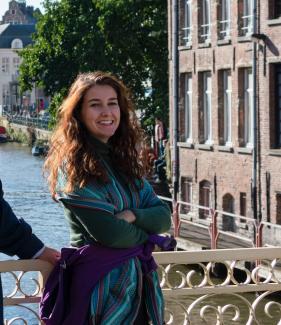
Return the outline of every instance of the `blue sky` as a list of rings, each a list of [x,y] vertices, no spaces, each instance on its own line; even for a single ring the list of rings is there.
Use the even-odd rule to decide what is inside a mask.
[[[0,3],[0,20],[2,20],[2,17],[7,10],[8,10],[9,6],[9,4],[10,0],[1,0]],[[29,6],[34,6],[34,8],[38,8],[43,12],[42,0],[26,0],[26,5]]]

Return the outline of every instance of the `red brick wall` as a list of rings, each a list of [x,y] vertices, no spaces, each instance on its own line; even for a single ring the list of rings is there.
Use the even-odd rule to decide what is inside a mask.
[[[192,23],[193,27],[192,48],[179,47],[179,64],[180,74],[192,72],[193,81],[192,116],[194,147],[190,148],[183,144],[179,147],[180,172],[182,176],[192,177],[193,183],[193,202],[198,205],[199,199],[199,183],[203,180],[207,180],[214,184],[214,176],[217,176],[217,208],[222,209],[222,197],[229,192],[234,198],[234,212],[239,214],[240,208],[240,192],[245,192],[247,196],[247,216],[252,216],[251,207],[251,191],[252,157],[250,153],[239,153],[239,116],[238,112],[241,101],[241,95],[239,98],[239,68],[252,67],[252,43],[250,39],[242,41],[238,36],[238,1],[231,1],[231,35],[229,44],[218,44],[217,27],[217,21],[218,1],[211,1],[211,19],[212,23],[211,46],[202,48],[198,47],[197,26],[198,9],[196,0],[193,5]],[[258,6],[259,17],[259,32],[267,36],[266,51],[264,56],[264,44],[261,40],[258,55],[258,89],[259,133],[260,183],[263,219],[267,220],[266,172],[271,175],[270,190],[270,222],[276,222],[276,193],[281,190],[281,150],[272,150],[271,142],[273,129],[274,118],[270,111],[270,107],[272,108],[274,89],[270,88],[272,84],[272,73],[270,73],[270,64],[281,62],[281,24],[269,25],[268,20],[271,1],[259,1]],[[232,79],[232,139],[233,147],[231,152],[223,151],[219,145],[218,114],[219,109],[218,86],[218,73],[219,69],[231,69]],[[199,100],[198,77],[198,72],[212,70],[212,131],[214,144],[210,151],[205,148],[198,148],[199,139],[198,126],[198,104]],[[183,105],[183,90],[180,88],[180,105]],[[171,123],[170,127],[172,132],[172,101],[171,106]],[[170,83],[170,93],[172,97],[172,83]],[[179,128],[183,129],[182,120]],[[169,0],[170,10],[172,1]],[[184,14],[180,11],[180,17]]]

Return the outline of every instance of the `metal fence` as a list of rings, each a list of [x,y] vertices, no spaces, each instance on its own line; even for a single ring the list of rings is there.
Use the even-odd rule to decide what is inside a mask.
[[[219,248],[220,241],[224,238],[228,241],[239,242],[244,243],[244,247],[254,247],[281,246],[281,225],[268,222],[262,220],[258,220],[248,217],[231,213],[226,211],[219,210],[182,201],[175,201],[170,198],[159,196],[162,200],[169,202],[173,207],[173,211],[172,216],[174,237],[181,237],[181,231],[184,226],[200,227],[205,230],[206,238],[209,242],[207,246],[209,248],[215,249]],[[191,213],[181,214],[180,209],[181,206],[188,206]],[[204,219],[199,219],[199,212],[203,210],[208,217]],[[232,247],[228,246],[228,248],[237,247],[234,243]],[[228,223],[228,227],[224,226]]]
[[[6,116],[8,121],[11,123],[19,124],[20,125],[24,125],[29,127],[40,128],[38,129],[48,130],[49,123],[49,119],[37,117],[32,117],[15,115],[3,114],[3,116]]]

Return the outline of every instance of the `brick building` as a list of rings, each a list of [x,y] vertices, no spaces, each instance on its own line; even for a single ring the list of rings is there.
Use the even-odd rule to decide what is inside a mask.
[[[253,111],[256,106],[257,122],[257,214],[263,220],[273,223],[281,224],[281,0],[257,0],[256,20],[257,24],[256,35],[253,35],[253,10],[254,0],[178,0],[178,24],[179,86],[178,120],[179,180],[179,198],[184,201],[215,208],[248,217],[253,217],[251,190],[254,139],[253,134]],[[184,216],[204,224],[206,213],[202,210],[184,206],[180,210]],[[221,227],[225,230],[236,232],[243,232],[243,221],[234,222],[232,218],[223,217]],[[253,97],[253,42],[257,43],[256,76],[256,103]],[[170,60],[170,126],[171,132],[173,127],[172,77],[172,60]],[[172,0],[168,0],[169,8],[169,49],[172,54]]]

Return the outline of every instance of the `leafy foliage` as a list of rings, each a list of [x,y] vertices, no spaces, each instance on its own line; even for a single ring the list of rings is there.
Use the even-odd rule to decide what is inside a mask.
[[[109,71],[119,76],[132,91],[141,114],[143,126],[147,127],[152,124],[155,115],[160,115],[167,123],[168,115],[168,80],[167,29],[167,2],[162,0],[64,0],[56,1],[44,0],[45,14],[40,17],[37,26],[37,32],[33,37],[34,43],[21,52],[23,62],[20,68],[20,84],[23,91],[31,88],[34,83],[44,88],[47,95],[55,96],[55,101],[51,109],[53,116],[57,115],[56,110],[62,97],[79,72],[99,70]],[[147,88],[152,90],[148,93]]]

